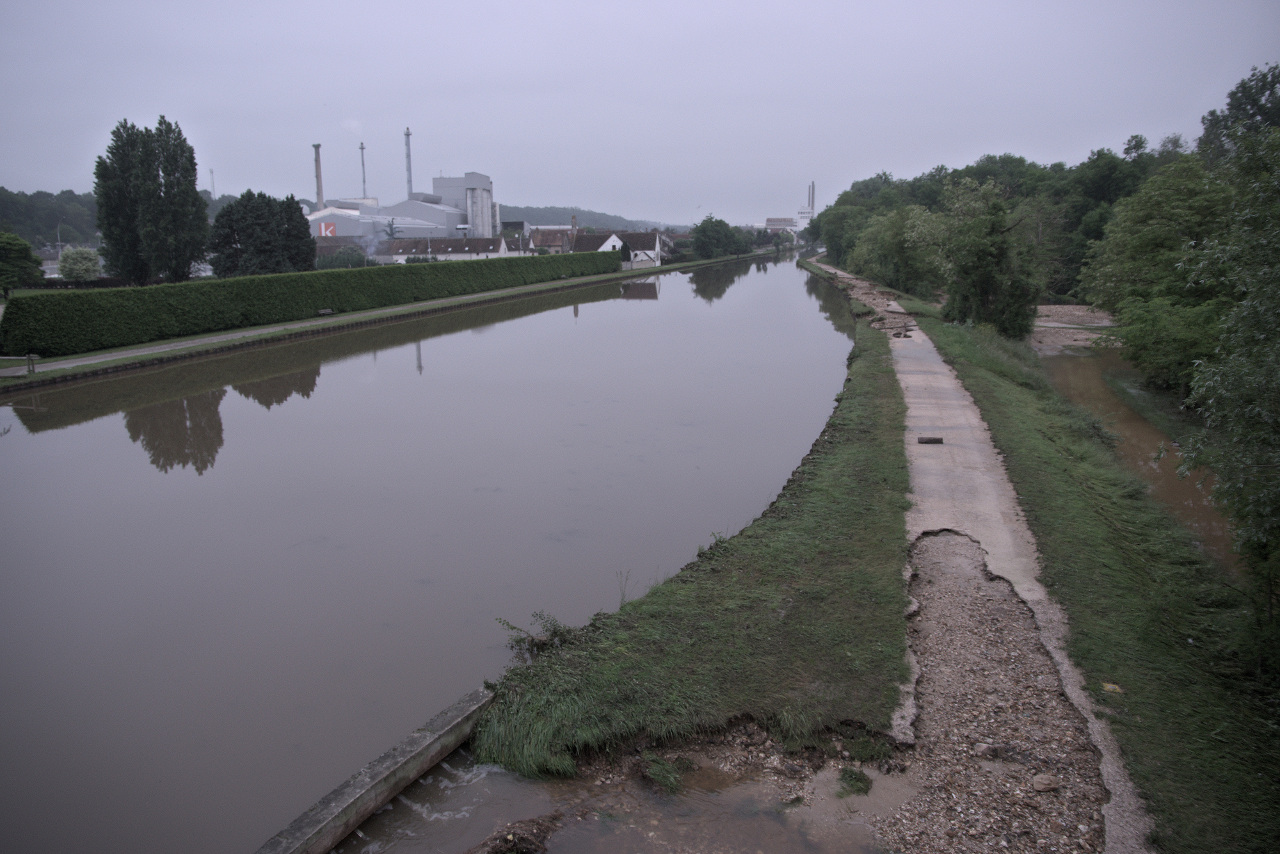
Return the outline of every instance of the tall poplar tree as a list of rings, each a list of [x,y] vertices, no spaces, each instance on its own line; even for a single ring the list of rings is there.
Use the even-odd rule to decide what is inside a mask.
[[[95,169],[95,194],[98,206],[98,224],[103,236],[103,256],[109,271],[140,285],[159,275],[169,282],[189,279],[191,265],[203,257],[208,231],[207,204],[196,188],[197,167],[193,149],[185,139],[179,126],[161,116],[155,129],[139,128],[124,119],[115,128],[105,157],[99,157]]]

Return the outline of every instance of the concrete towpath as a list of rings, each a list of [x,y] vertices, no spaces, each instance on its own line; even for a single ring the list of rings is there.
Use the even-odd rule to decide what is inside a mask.
[[[1109,798],[1101,808],[1105,826],[1105,851],[1117,854],[1148,852],[1146,840],[1152,824],[1122,761],[1118,745],[1084,689],[1084,678],[1066,654],[1067,617],[1041,584],[1035,540],[1019,508],[1018,499],[977,406],[931,342],[891,298],[870,284],[829,267],[824,267],[855,298],[877,310],[877,324],[889,331],[893,363],[907,404],[906,443],[913,505],[905,520],[913,551],[937,534],[959,535],[942,550],[964,551],[964,539],[974,544],[981,571],[946,594],[954,599],[972,588],[973,608],[981,618],[966,631],[976,635],[1002,616],[989,605],[1000,596],[995,588],[982,588],[985,573],[1006,581],[1034,618],[1024,642],[1033,647],[1036,634],[1056,675],[1061,692],[1075,709],[1073,716],[1097,752],[1098,771]],[[1031,682],[993,673],[973,711],[965,708],[964,717],[979,717],[987,707],[996,709],[993,721],[1001,720],[1001,711],[1026,707],[1025,699],[1019,696]],[[971,659],[967,675],[935,674],[934,683],[959,682],[954,689],[963,695],[966,682],[974,682],[1003,652],[998,641]],[[923,717],[945,714],[916,693],[903,705]],[[930,566],[957,577],[927,579],[956,584],[963,559],[949,561],[945,556]],[[1000,759],[998,744],[973,744],[978,760]],[[1000,762],[965,760],[977,773],[1002,771]],[[949,638],[950,645],[965,645],[965,635]],[[922,679],[929,676],[929,664],[921,659]],[[952,767],[943,777],[954,781],[960,777]],[[995,634],[1005,639],[1018,636],[1013,630]],[[1041,739],[1055,738],[1051,727],[1040,734]],[[927,605],[919,617],[927,622],[931,616]],[[925,627],[938,634],[948,627]],[[955,602],[941,602],[942,613]],[[956,622],[950,613],[941,622]]]

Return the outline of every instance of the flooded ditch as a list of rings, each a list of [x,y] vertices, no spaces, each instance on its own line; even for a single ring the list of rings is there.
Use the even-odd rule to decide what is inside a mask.
[[[1108,383],[1109,379],[1142,393],[1140,374],[1114,349],[1102,349],[1042,357],[1056,391],[1097,418],[1117,439],[1116,452],[1123,464],[1149,485],[1152,496],[1192,532],[1206,554],[1224,567],[1235,567],[1237,558],[1233,551],[1230,526],[1210,498],[1211,480],[1204,480],[1205,472],[1196,472],[1182,479],[1177,475],[1179,459],[1171,439],[1135,410]]]

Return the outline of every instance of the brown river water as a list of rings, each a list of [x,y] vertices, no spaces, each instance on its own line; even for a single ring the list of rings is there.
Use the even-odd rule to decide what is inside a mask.
[[[1118,437],[1117,454],[1124,465],[1148,483],[1152,496],[1192,532],[1204,552],[1222,566],[1231,568],[1237,565],[1229,523],[1210,500],[1211,480],[1205,479],[1205,472],[1195,472],[1184,478],[1178,477],[1177,470],[1180,461],[1170,438],[1137,412],[1107,384],[1107,377],[1112,378],[1141,394],[1140,375],[1113,348],[1043,357],[1052,383],[1059,393],[1099,419],[1107,429]],[[1160,454],[1162,445],[1167,453]]]
[[[765,509],[818,435],[841,387],[848,348],[842,295],[788,262],[736,262],[163,367],[0,399],[0,511],[4,541],[0,598],[0,849],[20,851],[252,852],[322,795],[454,700],[500,673],[510,658],[498,617],[525,625],[535,610],[578,624],[674,573],[716,534],[733,535]],[[709,791],[707,799],[720,806],[738,798]],[[729,815],[765,809],[732,804]],[[502,775],[482,769],[486,786]]]

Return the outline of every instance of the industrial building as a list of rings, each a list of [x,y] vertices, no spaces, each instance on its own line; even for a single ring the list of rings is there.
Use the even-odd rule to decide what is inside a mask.
[[[319,238],[353,238],[370,249],[380,241],[401,238],[495,238],[500,236],[500,220],[499,209],[493,198],[493,184],[488,175],[470,171],[461,177],[433,177],[433,193],[413,192],[409,128],[405,128],[407,196],[405,200],[389,206],[380,206],[376,197],[325,200],[321,175],[320,144],[314,145],[315,155],[317,209],[307,215],[313,236]]]

